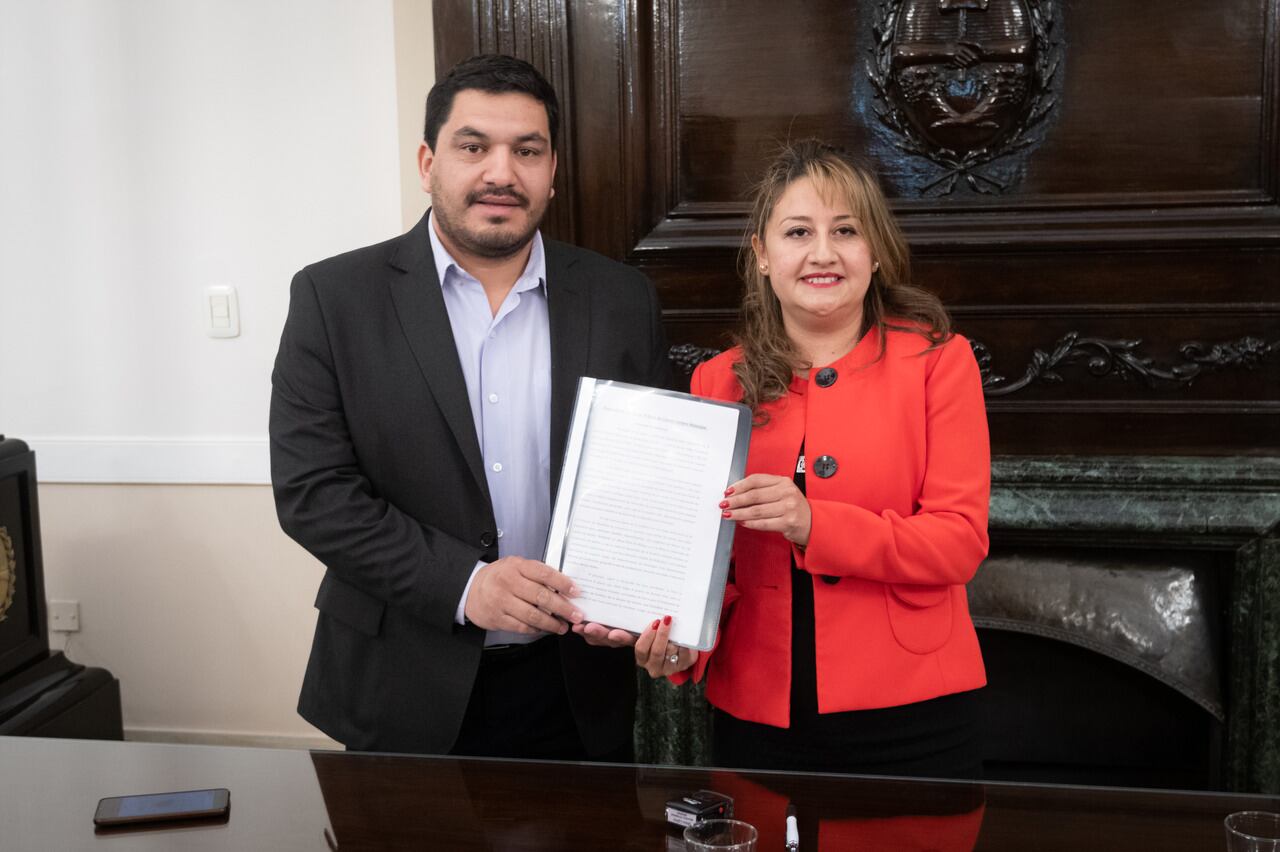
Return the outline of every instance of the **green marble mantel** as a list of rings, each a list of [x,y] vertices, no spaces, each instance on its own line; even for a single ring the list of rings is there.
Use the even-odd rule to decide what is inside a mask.
[[[1280,520],[1280,457],[1251,458],[1151,457],[997,457],[992,464],[991,530],[1012,537],[1040,538],[1036,533],[1052,535],[1058,542],[1078,533],[1096,541],[1099,535],[1111,540],[1139,541],[1150,537],[1166,544],[1215,548],[1237,546],[1275,532]]]
[[[1280,793],[1280,457],[1070,457],[998,457],[993,460],[990,523],[993,547],[1025,543],[1038,545],[1211,550],[1227,555],[1231,568],[1230,637],[1227,707],[1226,780],[1231,790]],[[640,671],[641,694],[637,722],[637,759],[644,762],[709,764],[708,710],[699,690],[671,688],[666,682],[653,683]]]

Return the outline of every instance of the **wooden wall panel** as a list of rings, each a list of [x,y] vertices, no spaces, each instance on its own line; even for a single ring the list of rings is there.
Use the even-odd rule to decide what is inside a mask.
[[[963,0],[630,0],[626,2],[435,0],[439,69],[479,49],[522,55],[547,72],[566,103],[567,130],[549,232],[633,263],[658,283],[672,342],[720,347],[732,327],[740,290],[734,268],[745,224],[745,191],[780,140],[815,134],[858,151],[877,167],[914,250],[916,281],[942,295],[962,332],[984,345],[989,361],[989,406],[995,451],[1006,453],[1277,453],[1280,446],[1280,0],[1115,0],[991,0],[990,5]],[[1028,63],[1036,120],[1024,118],[1026,145],[938,182],[949,173],[880,117],[902,94],[884,95],[885,24],[906,8],[919,15],[970,16],[967,37],[993,56],[992,14],[1020,14],[1036,23]],[[952,104],[991,70],[975,65],[943,92]],[[910,41],[901,28],[889,30],[894,48]],[[1013,389],[1029,368],[1038,377]]]

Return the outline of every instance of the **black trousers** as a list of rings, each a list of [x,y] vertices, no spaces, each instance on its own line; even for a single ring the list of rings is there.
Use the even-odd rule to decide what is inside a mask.
[[[611,754],[588,755],[579,735],[565,686],[557,638],[548,636],[527,645],[507,647],[484,652],[460,733],[451,753],[457,755],[549,760],[628,762],[632,761],[633,749],[629,743]]]
[[[716,765],[726,767],[965,779],[978,781],[982,776],[982,755],[975,693],[965,692],[898,707],[810,716],[789,729],[740,720],[717,709],[713,719],[713,758]]]

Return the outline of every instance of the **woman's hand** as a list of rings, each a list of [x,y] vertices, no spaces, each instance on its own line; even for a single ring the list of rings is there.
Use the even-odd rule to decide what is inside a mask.
[[[812,513],[808,502],[791,478],[765,474],[753,474],[729,486],[725,493],[725,500],[720,503],[723,517],[734,520],[746,528],[757,530],[779,532],[789,541],[802,548],[807,546],[812,526]]]
[[[682,647],[669,643],[668,638],[672,620],[670,615],[656,620],[639,635],[634,647],[637,664],[648,672],[653,679],[672,675],[689,668],[698,658],[698,651]]]

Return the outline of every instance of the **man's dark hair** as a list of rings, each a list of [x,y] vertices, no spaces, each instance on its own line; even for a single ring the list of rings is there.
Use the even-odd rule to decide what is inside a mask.
[[[432,87],[427,97],[424,132],[424,139],[429,148],[435,150],[439,131],[449,117],[455,96],[459,91],[476,90],[496,94],[513,92],[527,94],[543,104],[547,113],[551,146],[555,149],[559,126],[559,105],[555,91],[547,81],[531,64],[513,57],[495,54],[482,54],[460,62]]]

